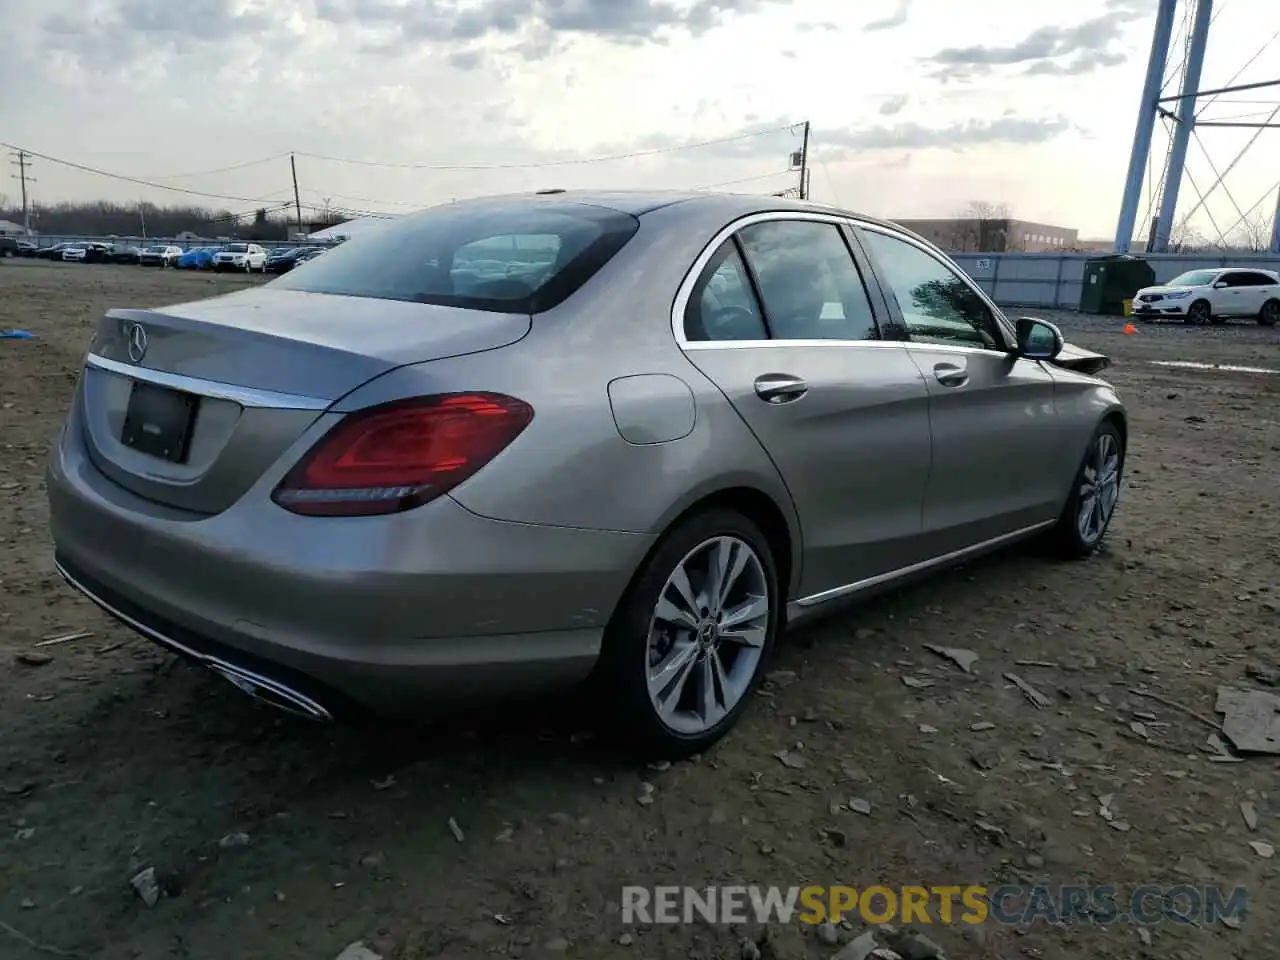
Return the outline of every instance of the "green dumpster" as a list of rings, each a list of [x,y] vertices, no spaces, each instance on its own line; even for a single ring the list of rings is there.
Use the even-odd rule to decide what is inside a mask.
[[[1154,270],[1146,260],[1128,255],[1109,255],[1085,260],[1079,309],[1085,313],[1108,315],[1124,315],[1124,300],[1131,300],[1139,289],[1156,284]]]

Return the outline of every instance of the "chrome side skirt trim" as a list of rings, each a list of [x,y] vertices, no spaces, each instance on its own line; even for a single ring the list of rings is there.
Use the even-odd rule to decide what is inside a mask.
[[[1056,519],[1038,523],[980,543],[902,568],[797,599],[788,604],[788,613],[794,617],[826,602],[853,595],[932,568],[946,565],[962,559],[1026,537],[1057,523]]]
[[[55,568],[67,583],[109,614],[125,623],[139,633],[161,645],[198,662],[232,683],[243,692],[273,707],[316,721],[329,721],[334,719],[328,710],[310,698],[276,681],[215,657],[198,652],[147,626],[117,609],[79,582],[55,559]]]
[[[105,372],[205,397],[227,400],[248,408],[258,408],[324,411],[335,402],[327,399],[257,389],[161,371],[109,359],[90,352],[86,357],[85,365]]]

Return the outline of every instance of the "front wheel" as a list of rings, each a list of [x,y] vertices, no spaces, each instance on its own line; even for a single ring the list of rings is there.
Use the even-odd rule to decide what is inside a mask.
[[[1186,315],[1185,322],[1190,325],[1202,325],[1210,322],[1212,313],[1211,306],[1208,301],[1203,299],[1196,301],[1190,306]]]
[[[615,612],[606,633],[597,680],[622,737],[648,753],[676,758],[702,751],[725,735],[740,717],[760,681],[782,621],[782,593],[770,544],[754,523],[734,510],[716,509],[689,517],[668,533],[649,556]]]
[[[1263,305],[1258,316],[1258,323],[1263,326],[1274,326],[1280,319],[1280,299],[1270,299]]]
[[[1125,449],[1121,432],[1113,421],[1103,421],[1095,431],[1073,483],[1072,491],[1056,524],[1048,533],[1048,543],[1054,553],[1066,559],[1081,559],[1094,553],[1101,543],[1108,529],[1118,502],[1123,472]]]

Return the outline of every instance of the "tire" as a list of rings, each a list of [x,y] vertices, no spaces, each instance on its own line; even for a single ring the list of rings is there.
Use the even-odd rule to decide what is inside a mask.
[[[1209,323],[1211,319],[1211,305],[1207,300],[1201,299],[1191,304],[1184,319],[1184,323],[1190,325],[1201,325]]]
[[[737,723],[765,673],[782,621],[784,597],[771,547],[757,526],[739,512],[717,508],[688,517],[669,531],[647,557],[612,615],[593,682],[618,740],[649,758],[679,758],[703,751],[724,736]],[[697,601],[703,601],[703,562],[726,548],[731,568],[738,570],[722,610],[715,603],[704,606],[683,626],[673,627],[657,615],[660,604],[673,614],[689,610],[673,580],[681,570]],[[721,638],[716,623],[729,610],[747,611],[748,598],[764,598],[764,609],[745,623],[737,639]],[[651,670],[665,659],[672,661],[670,676],[655,698],[677,707],[664,718],[650,693]],[[712,682],[714,706],[710,722],[697,707],[703,682]]]
[[[1280,299],[1271,299],[1266,301],[1261,309],[1257,318],[1259,324],[1266,327],[1275,326],[1280,319]]]
[[[1054,554],[1064,559],[1083,559],[1093,554],[1104,540],[1118,504],[1123,477],[1125,454],[1124,438],[1114,421],[1102,421],[1094,432],[1073,482],[1071,493],[1056,524],[1047,534],[1046,543]],[[1105,482],[1110,506],[1105,506],[1105,500],[1093,502],[1103,512],[1100,518],[1092,511],[1093,522],[1086,526],[1081,515],[1090,503],[1089,494],[1100,460],[1104,461],[1104,475],[1111,478]],[[1114,470],[1106,466],[1114,461]]]

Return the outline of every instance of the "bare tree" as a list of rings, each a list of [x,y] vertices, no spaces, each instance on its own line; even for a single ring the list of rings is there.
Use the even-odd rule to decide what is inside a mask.
[[[1012,218],[1007,204],[976,200],[970,202],[959,215],[956,233],[956,249],[963,251],[988,252],[1004,252],[1008,246],[1008,221]]]
[[[1198,252],[1213,249],[1214,245],[1199,231],[1185,222],[1176,226],[1170,233],[1167,248],[1169,252],[1178,253]]]
[[[1255,253],[1269,251],[1272,231],[1270,219],[1264,212],[1259,210],[1247,215],[1240,224],[1227,238],[1229,248]]]

